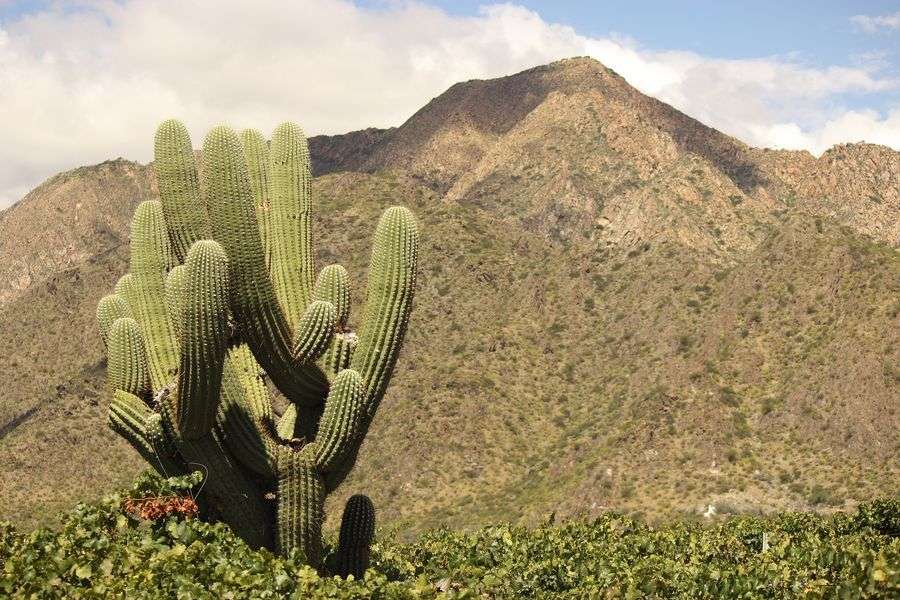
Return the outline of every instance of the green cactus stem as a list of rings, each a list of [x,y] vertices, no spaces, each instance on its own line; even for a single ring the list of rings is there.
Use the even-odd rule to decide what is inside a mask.
[[[121,390],[133,395],[140,397],[150,393],[150,380],[144,344],[140,329],[135,319],[124,317],[116,320],[110,329],[108,340],[108,373],[109,383],[112,390]]]
[[[177,339],[181,341],[182,334],[183,316],[181,311],[182,301],[186,294],[184,289],[186,284],[187,277],[187,270],[185,264],[180,264],[171,269],[165,279],[165,293],[166,309],[174,327]]]
[[[374,505],[366,495],[357,494],[350,497],[345,505],[340,528],[338,549],[336,554],[334,572],[342,577],[347,577],[351,575],[358,580],[362,579],[369,565],[370,549],[375,529],[375,512]]]
[[[268,197],[269,191],[269,151],[267,142],[259,131],[252,129],[246,129],[241,134],[241,139],[253,196],[253,203],[256,210],[258,224],[265,254],[265,265],[271,265],[271,242],[269,234],[271,209]]]
[[[324,482],[312,456],[313,445],[309,445],[300,450],[291,445],[284,445],[279,448],[277,458],[278,494],[276,550],[285,555],[296,549],[302,550],[309,564],[318,565],[322,557],[322,545],[321,530],[324,519],[324,503],[325,497]]]
[[[290,404],[282,415],[278,421],[276,429],[278,436],[281,441],[291,441],[296,438],[295,434],[297,417],[296,405]]]
[[[350,294],[349,274],[341,265],[328,265],[316,276],[312,248],[312,206],[309,151],[302,129],[288,122],[277,127],[270,146],[258,131],[247,130],[240,136],[227,127],[216,127],[206,137],[200,174],[186,128],[176,120],[162,123],[155,138],[155,165],[161,199],[141,202],[132,221],[130,270],[97,305],[97,322],[108,353],[108,377],[112,393],[108,423],[164,476],[200,471],[205,475],[200,493],[205,517],[221,519],[252,546],[272,548],[283,554],[302,552],[311,565],[322,568],[324,499],[349,473],[391,377],[408,324],[416,280],[418,232],[412,213],[400,206],[387,209],[376,226],[363,324],[359,336],[349,328]],[[341,536],[342,573],[361,577],[366,568],[375,512],[367,499],[348,504]],[[274,385],[289,405],[276,421],[270,389]]]
[[[197,241],[208,237],[208,227],[202,203],[194,153],[188,131],[180,121],[170,119],[162,123],[157,130],[154,143],[154,167],[156,171],[162,207],[172,250],[179,263],[185,261],[190,247]]]
[[[231,306],[242,337],[268,375],[283,394],[291,401],[303,407],[317,406],[327,389],[327,380],[324,374],[307,356],[295,357],[292,331],[268,273],[247,170],[238,136],[227,127],[217,127],[208,134],[204,146],[204,167],[208,174],[208,198],[214,238],[224,247],[230,260]],[[279,227],[289,228],[287,223],[272,216],[272,243],[283,234]],[[305,313],[301,320],[306,321]]]
[[[268,195],[270,227],[272,234],[269,239],[271,246],[269,272],[280,304],[283,308],[285,317],[290,327],[295,328],[310,300],[315,276],[311,244],[311,178],[308,145],[302,130],[296,124],[284,123],[276,128],[272,135],[268,175],[269,191]]]
[[[156,462],[155,452],[147,436],[145,423],[148,417],[153,413],[141,399],[123,390],[115,390],[108,410],[108,423],[110,427],[132,445],[146,461],[152,465]]]
[[[364,393],[362,381],[357,371],[346,369],[337,376],[332,385],[319,426],[318,434],[316,438],[315,463],[321,471],[327,473],[331,472],[348,458],[359,436],[362,416]]]
[[[108,344],[109,332],[114,322],[120,318],[133,316],[127,304],[123,298],[117,294],[113,293],[105,296],[99,301],[96,314],[101,335],[104,345]]]
[[[131,230],[131,274],[123,288],[123,296],[140,327],[145,340],[151,379],[154,389],[163,387],[172,381],[177,372],[179,349],[174,327],[166,309],[164,278],[170,254],[160,202],[154,201],[143,201],[137,208]]]
[[[194,439],[206,434],[212,429],[219,401],[228,330],[228,259],[220,245],[211,240],[202,240],[195,243],[187,253],[185,295],[182,301],[181,312],[182,348],[176,400],[176,416],[179,433],[184,438]]]

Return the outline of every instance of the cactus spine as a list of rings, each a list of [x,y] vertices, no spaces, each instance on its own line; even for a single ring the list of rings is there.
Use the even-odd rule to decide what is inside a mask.
[[[141,203],[132,221],[131,270],[98,305],[97,320],[109,357],[109,381],[112,392],[108,423],[165,476],[201,468],[208,476],[204,489],[205,504],[251,545],[275,548],[279,553],[302,551],[311,565],[321,567],[323,552],[321,535],[325,496],[337,487],[350,470],[389,381],[407,326],[416,279],[418,235],[416,221],[407,209],[394,206],[383,213],[375,231],[363,325],[359,335],[349,329],[350,289],[348,272],[339,265],[328,265],[316,276],[313,261],[309,150],[301,128],[287,122],[276,128],[269,146],[260,133],[248,129],[240,136],[225,126],[210,131],[203,146],[204,197],[190,139],[181,122],[165,121],[155,137],[155,162],[161,200]],[[341,530],[340,573],[361,577],[366,567],[375,511],[367,497],[355,495],[347,505]],[[268,378],[290,403],[287,412],[275,416],[264,378]]]

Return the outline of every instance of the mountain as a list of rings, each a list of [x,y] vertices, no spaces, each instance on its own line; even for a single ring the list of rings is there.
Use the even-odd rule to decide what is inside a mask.
[[[398,127],[312,138],[318,262],[342,261],[352,273],[356,303],[362,298],[372,230],[380,210],[394,202],[409,205],[423,223],[422,274],[409,334],[394,380],[343,495],[364,490],[372,496],[384,521],[412,530],[441,523],[467,527],[500,519],[533,521],[550,515],[592,514],[612,508],[658,518],[705,512],[758,512],[789,508],[834,509],[872,496],[900,493],[900,361],[900,152],[866,143],[838,146],[821,155],[751,148],[630,87],[620,76],[594,60],[577,57],[497,79],[456,84]],[[78,499],[93,497],[131,477],[141,464],[137,456],[105,429],[104,357],[93,323],[94,305],[126,268],[128,219],[137,202],[154,194],[152,167],[118,160],[57,175],[0,215],[0,368],[4,392],[0,399],[0,516],[31,526]]]

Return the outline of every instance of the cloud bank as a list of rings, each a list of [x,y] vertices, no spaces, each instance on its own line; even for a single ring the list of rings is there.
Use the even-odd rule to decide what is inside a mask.
[[[883,29],[888,30],[900,29],[900,11],[891,14],[879,16],[855,15],[850,20],[861,29],[869,33],[874,33]]]
[[[884,115],[872,110],[843,110],[838,100],[842,94],[875,94],[898,89],[900,82],[881,76],[877,66],[814,68],[786,57],[765,57],[754,60],[724,60],[681,51],[651,52],[628,38],[583,36],[570,27],[544,21],[538,14],[513,4],[484,5],[476,17],[454,16],[419,2],[396,3],[379,10],[364,9],[346,0],[257,0],[252,8],[235,0],[99,0],[59,3],[19,20],[0,24],[0,129],[5,143],[0,146],[0,208],[11,204],[43,179],[60,170],[119,156],[149,161],[155,125],[173,115],[187,123],[198,146],[209,126],[222,122],[269,131],[285,118],[302,123],[309,134],[343,132],[370,126],[398,125],[434,96],[459,80],[500,76],[568,56],[591,55],[611,67],[645,93],[656,96],[708,124],[755,145],[821,151],[835,143],[865,140],[900,148],[900,106]]]

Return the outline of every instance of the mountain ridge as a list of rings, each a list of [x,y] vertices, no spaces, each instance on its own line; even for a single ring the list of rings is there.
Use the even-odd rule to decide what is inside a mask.
[[[443,523],[472,526],[490,519],[536,520],[549,513],[592,514],[609,507],[661,517],[702,512],[712,503],[737,512],[811,507],[826,510],[900,488],[900,477],[891,457],[900,449],[898,391],[900,260],[899,152],[868,144],[840,145],[817,158],[806,152],[754,149],[640,93],[594,60],[569,59],[499,79],[457,83],[398,127],[309,138],[313,162],[317,261],[345,263],[354,279],[354,302],[361,301],[370,234],[379,211],[394,202],[409,205],[423,223],[422,271],[407,346],[346,493],[369,491],[387,521],[416,528]],[[0,215],[0,369],[9,392],[0,402],[0,426],[25,416],[0,439],[0,515],[33,525],[76,498],[121,484],[140,466],[137,456],[105,430],[104,350],[93,328],[93,306],[126,268],[129,218],[137,202],[155,195],[152,166],[117,160],[58,174]]]
[[[741,193],[771,207],[774,196],[828,197],[816,202],[815,211],[852,221],[854,228],[897,247],[900,243],[900,220],[888,218],[866,203],[873,198],[891,207],[900,206],[900,153],[887,147],[864,143],[838,144],[816,159],[809,152],[754,148],[706,126],[675,109],[632,88],[617,74],[590,57],[576,57],[537,67],[506,77],[457,83],[424,106],[400,126],[386,129],[371,128],[333,136],[316,136],[309,139],[315,175],[344,171],[374,172],[389,169],[404,169],[438,191],[459,199],[462,194],[459,180],[490,153],[504,137],[552,94],[584,93],[602,89],[607,96],[638,105],[645,124],[666,134],[679,150],[705,158],[739,188]],[[73,240],[59,239],[53,242],[67,250],[60,263],[50,259],[46,265],[26,264],[17,259],[26,239],[32,239],[32,228],[21,224],[30,218],[26,206],[57,180],[75,177],[86,166],[51,177],[18,203],[0,212],[0,253],[13,258],[1,273],[0,303],[32,279],[88,256],[83,249],[64,257]],[[150,166],[117,159],[99,165],[131,165],[134,171],[127,176],[140,180],[154,192]],[[121,231],[122,218],[135,205],[136,191],[112,190],[111,197],[132,194],[131,201],[103,210],[106,215],[122,207],[114,228]],[[452,164],[436,164],[414,158],[421,154],[442,156]],[[848,207],[837,187],[856,184]],[[880,164],[884,165],[861,182],[853,173]],[[510,112],[496,97],[510,96],[518,103]],[[845,167],[840,177],[833,176],[828,169],[841,161]],[[441,152],[442,143],[461,146],[452,153]],[[87,194],[92,192],[63,189],[55,193]],[[463,132],[447,131],[462,122]],[[433,139],[440,134],[449,134],[452,140]],[[45,223],[51,228],[40,233],[47,234],[60,223]],[[25,209],[23,218],[15,217]]]

